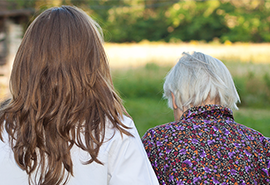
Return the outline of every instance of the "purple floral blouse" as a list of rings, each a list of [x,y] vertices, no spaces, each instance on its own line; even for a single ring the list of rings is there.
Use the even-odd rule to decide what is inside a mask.
[[[173,122],[158,126],[147,131],[142,139],[149,158],[157,176],[160,184],[176,185],[187,184],[270,184],[270,140],[257,131],[235,122],[231,110],[222,106],[212,105],[205,105],[207,106],[194,107],[184,112],[179,122]]]

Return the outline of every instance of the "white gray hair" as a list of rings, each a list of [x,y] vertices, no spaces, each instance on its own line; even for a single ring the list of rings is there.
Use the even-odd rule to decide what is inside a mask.
[[[163,97],[168,99],[168,106],[173,110],[172,98],[171,93],[173,93],[175,97],[175,103],[182,111],[184,107],[189,108],[195,106],[203,105],[206,99],[209,98],[212,100],[218,99],[220,105],[233,109],[238,109],[236,103],[241,101],[234,84],[233,80],[229,71],[225,65],[219,60],[213,57],[204,54],[199,52],[195,52],[191,54],[183,52],[181,57],[178,62],[170,71],[165,78],[165,82],[163,86],[164,92]]]

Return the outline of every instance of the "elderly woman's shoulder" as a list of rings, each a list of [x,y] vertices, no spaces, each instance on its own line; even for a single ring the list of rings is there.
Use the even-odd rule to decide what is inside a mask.
[[[252,135],[256,135],[263,136],[263,134],[258,131],[243,124],[235,122],[235,125],[237,129],[240,133],[250,134]]]
[[[160,125],[154,127],[147,130],[143,137],[143,138],[148,137],[164,137],[162,136],[167,135],[173,132],[175,132],[176,128],[178,130],[177,126],[177,122],[170,122],[168,123],[167,123]]]
[[[247,140],[252,141],[257,141],[264,144],[264,146],[267,142],[270,148],[270,138],[263,135],[261,132],[249,127],[239,123],[235,123],[237,128],[237,133],[234,134],[236,134],[245,135]]]
[[[164,124],[158,125],[148,130],[154,130],[158,131],[172,129],[175,125],[176,122],[168,122],[170,123],[166,123]]]

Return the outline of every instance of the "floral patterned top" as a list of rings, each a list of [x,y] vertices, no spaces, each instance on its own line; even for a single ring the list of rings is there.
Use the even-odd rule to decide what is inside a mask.
[[[192,108],[184,112],[179,122],[173,122],[158,126],[147,131],[142,139],[149,158],[161,185],[167,184],[171,185],[178,184],[247,184],[270,184],[270,140],[257,131],[235,122],[231,110],[222,106],[212,105],[207,105]]]

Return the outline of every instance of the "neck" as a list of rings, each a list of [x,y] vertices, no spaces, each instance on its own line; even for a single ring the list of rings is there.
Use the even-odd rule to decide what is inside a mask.
[[[209,104],[220,104],[219,98],[211,99],[210,98],[208,95],[207,99],[200,105],[203,106]]]

